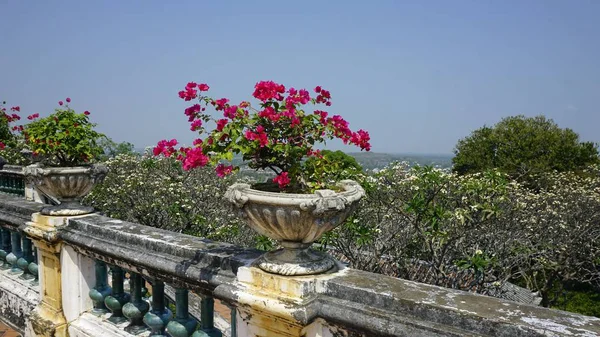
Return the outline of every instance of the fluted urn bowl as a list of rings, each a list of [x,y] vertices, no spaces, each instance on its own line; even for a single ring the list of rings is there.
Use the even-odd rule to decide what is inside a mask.
[[[334,268],[336,264],[334,260],[324,252],[317,251],[310,249],[311,244],[320,238],[324,233],[333,229],[342,223],[356,208],[360,199],[364,196],[364,191],[359,184],[351,180],[343,180],[338,184],[342,192],[335,192],[331,190],[318,190],[313,194],[293,194],[269,192],[253,189],[248,184],[236,183],[227,190],[225,198],[239,210],[242,216],[250,227],[257,232],[279,242],[282,248],[266,253],[255,262],[258,267],[269,272],[282,275],[306,275],[322,273]]]
[[[45,215],[51,215],[68,216],[88,214],[95,210],[91,207],[81,205],[81,199],[90,192],[95,185],[103,180],[108,171],[107,167],[99,164],[77,167],[43,167],[36,165],[27,166],[24,170],[24,174],[26,178],[38,191],[59,201],[59,205],[46,207],[40,212]]]

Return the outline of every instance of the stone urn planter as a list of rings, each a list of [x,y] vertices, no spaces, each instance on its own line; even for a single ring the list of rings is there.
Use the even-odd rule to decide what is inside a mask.
[[[88,214],[94,211],[93,207],[83,206],[80,200],[91,191],[94,185],[102,181],[108,172],[107,166],[96,164],[95,165],[76,167],[42,167],[38,165],[31,165],[24,168],[24,174],[27,180],[37,189],[42,193],[51,197],[59,201],[60,205],[46,207],[40,212],[45,215],[68,216]]]
[[[346,180],[339,182],[340,192],[335,192],[331,190],[319,190],[312,194],[295,194],[268,192],[252,189],[249,184],[236,183],[227,190],[225,198],[237,208],[249,226],[257,232],[279,242],[282,248],[265,253],[254,263],[264,271],[282,275],[307,275],[323,273],[335,267],[336,263],[327,253],[310,249],[311,244],[318,239],[326,232],[333,229],[342,223],[355,209],[359,201],[364,195],[364,191],[359,184],[351,180]]]

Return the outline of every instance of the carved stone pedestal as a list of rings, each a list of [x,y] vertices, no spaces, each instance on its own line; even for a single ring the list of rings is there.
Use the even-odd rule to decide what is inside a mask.
[[[230,298],[236,304],[234,321],[238,337],[273,337],[277,336],[292,337],[317,337],[332,336],[329,329],[324,321],[316,318],[319,306],[317,297],[322,292],[327,281],[344,274],[343,266],[338,266],[339,271],[313,276],[296,276],[292,277],[272,274],[255,267],[241,267],[237,272],[238,280],[232,284],[221,285],[215,289],[215,296],[224,299]]]
[[[62,295],[61,266],[60,259],[61,243],[58,238],[57,232],[57,228],[65,225],[67,221],[67,217],[55,216],[46,216],[39,213],[35,213],[32,218],[32,222],[28,222],[22,229],[24,233],[30,237],[38,251],[39,260],[40,288],[41,301],[29,317],[29,330],[33,332],[34,336],[55,337],[67,337],[67,325],[62,306]]]

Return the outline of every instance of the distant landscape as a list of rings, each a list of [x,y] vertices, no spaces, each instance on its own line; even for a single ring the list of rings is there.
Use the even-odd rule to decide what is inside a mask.
[[[453,155],[451,154],[396,154],[384,153],[362,152],[357,152],[353,153],[347,153],[352,156],[361,164],[364,169],[369,170],[380,169],[388,165],[393,162],[407,162],[411,166],[416,164],[424,166],[425,165],[429,165],[441,168],[451,168]]]
[[[375,170],[383,168],[394,162],[407,162],[410,166],[417,165],[428,165],[441,168],[446,168],[448,169],[452,167],[452,162],[453,154],[408,154],[396,153],[398,154],[388,153],[360,152],[350,152],[348,154],[357,160],[365,170]],[[232,164],[234,164],[242,167],[243,171],[250,170],[241,165],[241,157],[235,156]],[[134,150],[139,153],[143,153],[149,149],[138,148]]]

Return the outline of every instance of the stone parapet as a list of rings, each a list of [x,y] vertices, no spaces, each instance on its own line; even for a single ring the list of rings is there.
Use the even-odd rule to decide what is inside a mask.
[[[227,320],[230,324],[228,335],[239,337],[259,337],[282,336],[294,337],[463,336],[578,336],[587,337],[600,335],[600,318],[591,317],[512,302],[465,292],[408,281],[338,266],[338,271],[320,275],[306,276],[285,276],[270,274],[253,266],[261,252],[100,216],[92,215],[71,218],[42,216],[36,213],[36,204],[15,197],[1,195],[0,200],[0,223],[13,229],[20,227],[34,242],[40,255],[42,302],[28,319],[36,329],[25,336],[127,336],[123,328],[141,332],[142,337],[150,331],[134,319],[116,324],[110,322],[110,313],[93,314],[91,300],[85,296],[98,284],[99,276],[105,279],[106,264],[115,271],[121,268],[136,280],[132,291],[141,297],[140,276],[149,282],[163,282],[174,288],[178,298],[189,290],[200,296],[200,307],[211,312],[213,299],[231,308],[233,313]],[[195,318],[188,315],[187,301],[177,302],[179,315],[167,322],[175,329],[174,319],[188,331],[178,330],[182,336],[220,336],[220,331],[208,326],[205,331],[194,331]],[[153,329],[159,330],[167,325],[166,318],[164,324],[153,320]],[[129,329],[132,323],[139,324],[135,330]]]
[[[184,286],[188,289],[200,292],[210,292],[220,284],[233,282],[239,267],[248,265],[261,255],[261,251],[244,249],[225,243],[218,242],[114,219],[98,215],[90,215],[70,220],[68,225],[60,230],[60,239],[82,254],[104,262],[137,272],[145,276],[162,280],[174,286]]]

